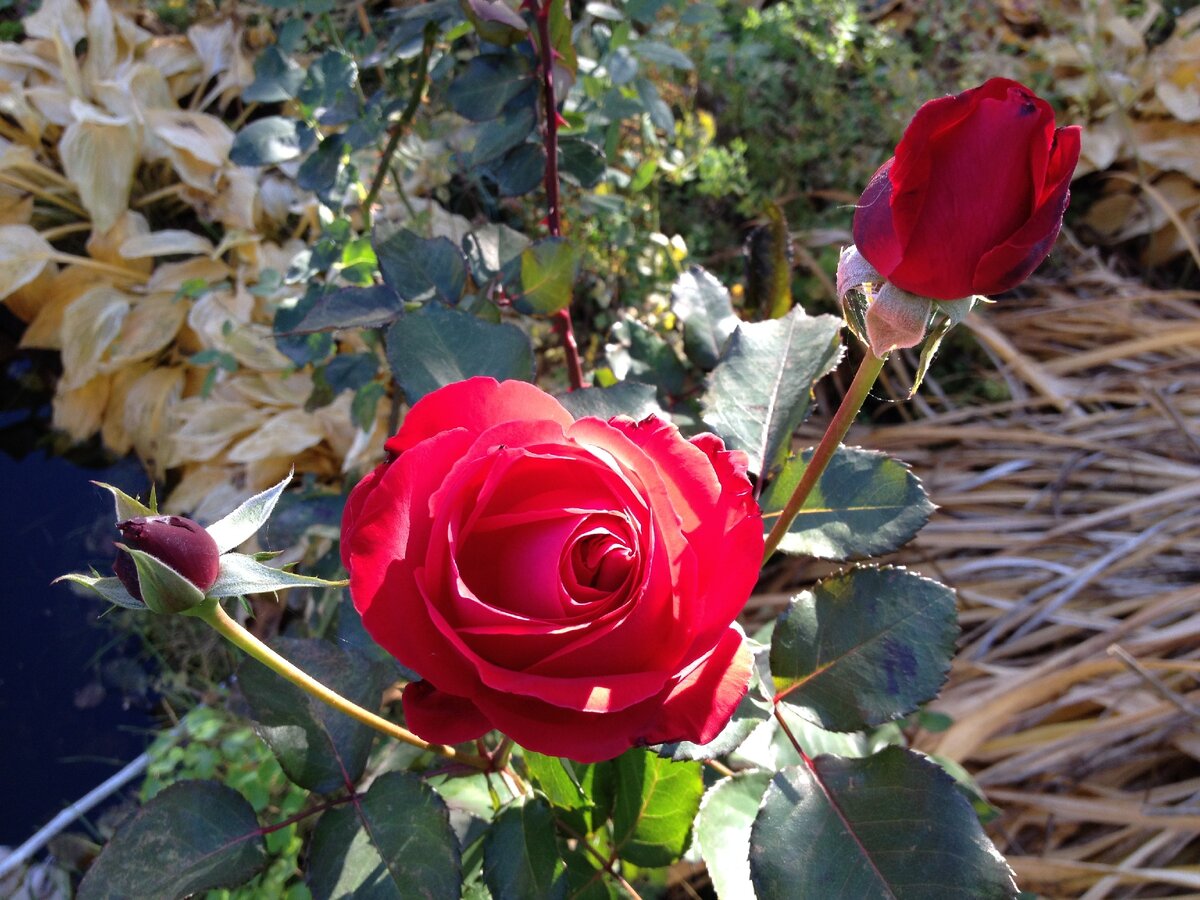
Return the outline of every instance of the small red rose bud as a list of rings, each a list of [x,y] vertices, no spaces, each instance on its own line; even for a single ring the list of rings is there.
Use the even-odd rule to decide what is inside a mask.
[[[180,574],[202,591],[207,591],[215,582],[218,576],[220,563],[220,552],[214,540],[202,526],[190,519],[178,516],[149,516],[133,518],[116,524],[125,545],[151,555]],[[131,595],[139,600],[143,599],[135,564],[130,554],[121,550],[113,564],[113,572]]]

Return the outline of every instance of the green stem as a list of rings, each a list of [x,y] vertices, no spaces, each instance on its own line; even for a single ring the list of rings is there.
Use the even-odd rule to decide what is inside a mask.
[[[378,198],[387,175],[393,157],[403,136],[414,118],[425,92],[428,76],[429,63],[438,32],[435,23],[430,23],[425,27],[422,51],[417,64],[417,81],[408,103],[399,120],[390,128],[388,142],[384,149],[372,183],[362,205],[365,227],[370,228],[371,208]]]
[[[839,407],[816,448],[795,489],[771,530],[765,542],[764,562],[774,553],[856,418],[871,388],[880,374],[886,358],[877,358],[868,349],[850,386]]]
[[[310,676],[266,645],[225,612],[216,598],[210,598],[189,613],[206,622],[225,638],[253,658],[311,695],[359,722],[400,741],[441,755],[451,760],[486,771],[489,766],[488,760],[471,754],[462,753],[448,746],[426,742],[406,729],[349,701]]]

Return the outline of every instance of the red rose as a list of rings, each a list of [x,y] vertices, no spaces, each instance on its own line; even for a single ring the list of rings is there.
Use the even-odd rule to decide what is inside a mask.
[[[1058,233],[1069,196],[1069,183],[1080,152],[1079,126],[1056,128],[1052,108],[1021,84],[997,77],[977,88],[925,103],[912,119],[892,159],[877,171],[860,199],[852,228],[858,252],[887,280],[907,292],[932,299],[951,300],[1006,291],[1027,278],[1049,252]]]
[[[408,726],[427,741],[457,744],[498,728],[528,749],[585,762],[612,758],[632,746],[678,740],[706,742],[718,735],[747,689],[752,660],[733,621],[755,585],[763,550],[762,523],[746,474],[746,458],[708,433],[686,441],[673,426],[653,418],[574,419],[556,400],[527,383],[476,378],[441,388],[416,403],[386,448],[399,457],[376,468],[353,489],[344,512],[341,547],[354,602],[371,637],[425,680],[406,687],[403,700]]]

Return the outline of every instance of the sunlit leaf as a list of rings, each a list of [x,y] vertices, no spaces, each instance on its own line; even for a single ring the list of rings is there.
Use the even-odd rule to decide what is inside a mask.
[[[826,579],[794,599],[775,625],[770,660],[778,700],[785,700],[800,715],[825,728],[841,731],[860,731],[907,714],[935,696],[947,677],[958,631],[955,594],[949,588],[899,567],[858,568]]]
[[[907,465],[882,453],[849,447],[838,448],[780,543],[780,551],[839,561],[881,555],[901,548],[925,525],[934,508],[920,482]],[[789,459],[761,496],[765,527],[770,530],[801,479],[811,457],[811,450]]]
[[[732,447],[747,452],[752,473],[767,470],[777,463],[790,442],[792,433],[808,414],[814,382],[835,367],[843,352],[838,339],[842,320],[826,315],[809,318],[799,306],[783,318],[738,326],[728,343],[722,359],[710,375],[703,399],[703,421]]]

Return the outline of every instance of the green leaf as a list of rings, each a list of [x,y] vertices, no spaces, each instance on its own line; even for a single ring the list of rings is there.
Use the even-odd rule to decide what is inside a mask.
[[[80,585],[87,588],[97,594],[109,603],[129,609],[140,611],[148,609],[146,604],[132,597],[117,578],[93,576],[76,573],[70,573],[54,579],[51,583],[55,584],[64,581]]]
[[[383,398],[387,387],[377,380],[364,385],[357,390],[352,401],[351,412],[352,419],[359,431],[370,434],[376,419],[376,413],[379,401]]]
[[[220,597],[242,596],[258,593],[264,593],[298,587],[341,587],[345,582],[327,580],[315,577],[301,575],[262,564],[250,556],[230,552],[220,556],[220,569],[217,580],[208,591],[209,596]]]
[[[780,207],[772,202],[767,202],[764,212],[769,222],[753,229],[747,239],[745,247],[747,272],[746,299],[747,308],[761,310],[764,316],[773,319],[785,316],[792,306],[791,284],[792,266],[792,245],[787,222]]]
[[[581,138],[573,137],[565,137],[559,143],[559,168],[563,176],[586,189],[594,188],[603,179],[606,169],[606,162],[603,150],[599,145]]]
[[[316,301],[303,315],[297,323],[291,325],[284,334],[292,335],[350,329],[381,327],[394,321],[403,311],[403,302],[394,290],[386,285],[375,285],[368,287],[350,287],[320,295]]]
[[[656,385],[664,395],[672,397],[682,393],[687,376],[687,371],[673,348],[661,335],[635,319],[626,317],[619,320],[611,327],[605,349],[608,364],[619,379]]]
[[[516,146],[502,157],[486,167],[487,174],[495,181],[497,193],[503,197],[512,197],[521,196],[537,188],[543,181],[546,157],[543,147],[538,143],[526,142]]]
[[[698,810],[703,791],[701,764],[697,762],[671,762],[644,750],[630,750],[616,760],[617,782],[613,816],[614,842],[621,858],[639,866],[654,867],[666,866],[678,860],[686,849],[693,821]]]
[[[661,42],[646,40],[638,40],[629,44],[631,51],[645,61],[660,65],[691,71],[694,67],[690,58],[679,50]]]
[[[784,552],[838,561],[877,556],[897,550],[911,539],[926,523],[934,508],[918,479],[906,465],[880,452],[839,446],[778,548]],[[769,530],[786,504],[811,459],[812,451],[807,449],[800,457],[790,457],[762,495],[760,503],[764,513],[764,525]]]
[[[550,45],[554,53],[554,65],[558,91],[560,105],[578,71],[578,58],[573,39],[573,28],[569,5],[569,0],[548,0],[549,10]]]
[[[318,793],[329,793],[339,788],[352,787],[364,770],[375,731],[315,698],[250,657],[238,669],[238,683],[251,708],[257,731],[271,749],[287,776],[298,785]],[[271,643],[274,649],[305,672],[353,702],[371,711],[378,708],[384,684],[380,668],[325,641],[279,638]]]
[[[523,57],[514,53],[500,54],[482,54],[471,58],[463,72],[451,83],[447,92],[447,99],[452,109],[461,116],[476,122],[488,121],[498,116],[510,101],[536,85],[530,63]]]
[[[770,469],[786,450],[794,430],[809,413],[813,384],[836,366],[842,352],[838,337],[842,321],[828,314],[809,318],[800,306],[781,319],[738,325],[727,345],[724,356],[709,377],[703,400],[703,421],[733,449],[742,449],[749,457],[751,472],[758,473]]]
[[[406,301],[417,301],[435,298],[452,305],[462,296],[466,282],[466,262],[461,250],[446,237],[425,239],[404,227],[384,237],[378,229],[372,237],[372,245],[375,250],[384,282]]]
[[[479,375],[491,376],[498,380],[513,379],[533,381],[534,357],[529,339],[522,330],[509,323],[490,323],[434,302],[398,319],[389,330],[387,338],[387,358],[408,403],[412,404],[425,395],[447,384]]]
[[[523,250],[520,259],[520,293],[515,295],[510,294],[514,308],[527,315],[550,315],[569,306],[580,267],[581,255],[577,249],[561,237],[552,237],[539,240]]]
[[[379,360],[375,353],[369,351],[358,353],[343,353],[336,356],[320,369],[323,378],[336,394],[348,390],[355,391],[373,380],[379,371]]]
[[[671,289],[671,305],[683,326],[684,348],[688,359],[703,369],[711,369],[716,366],[727,343],[739,324],[739,320],[733,309],[729,292],[719,280],[699,266],[693,266],[677,278]]]
[[[662,98],[656,86],[649,79],[639,78],[635,82],[635,88],[639,99],[651,122],[655,127],[664,132],[668,140],[674,140],[675,134],[675,126],[674,117],[671,107]]]
[[[653,415],[666,419],[669,418],[657,402],[655,389],[653,385],[630,381],[622,381],[610,387],[587,387],[559,395],[555,398],[577,419],[588,415],[607,420],[615,416],[627,416],[638,421]]]
[[[297,172],[296,183],[300,188],[315,193],[328,205],[332,206],[331,193],[337,189],[339,177],[343,170],[343,161],[346,149],[346,143],[341,133],[328,135],[318,145],[316,151],[306,158]]]
[[[283,116],[270,116],[252,122],[236,134],[228,156],[235,165],[251,167],[273,165],[297,158],[310,146],[315,138],[314,132],[298,120]]]
[[[610,877],[600,866],[600,862],[582,849],[577,848],[568,850],[562,855],[567,867],[568,893],[571,900],[627,900],[629,895],[617,888]]]
[[[591,806],[575,775],[566,761],[557,757],[546,756],[526,749],[523,753],[523,760],[530,778],[545,795],[553,806],[569,811],[575,811]]]
[[[924,758],[902,748],[888,748],[869,758],[852,760],[821,755],[809,766],[790,767],[776,774],[766,792],[751,834],[749,863],[754,886],[759,897],[817,897],[828,900],[874,897],[913,900],[959,897],[986,900],[1015,897],[1017,892],[1012,874],[1004,860],[985,835],[973,811],[947,774]]]
[[[293,477],[290,471],[288,476],[272,487],[248,499],[217,522],[207,527],[206,530],[216,543],[219,551],[224,553],[238,546],[256,533],[269,518],[280,496]]]
[[[143,601],[152,611],[163,614],[185,613],[199,606],[205,600],[205,593],[173,568],[145,552],[128,547],[118,542],[116,545],[133,557]]]
[[[425,900],[459,900],[462,877],[460,851],[444,801],[415,775],[390,771],[380,776],[363,796],[351,804],[326,811],[316,826],[309,853],[309,885],[315,899],[354,897],[358,900],[384,900],[419,897]]]
[[[822,727],[839,731],[859,731],[905,715],[935,696],[947,677],[958,631],[955,596],[949,588],[899,567],[857,568],[819,582],[812,591],[800,594],[780,617],[774,630],[770,660],[778,699],[783,699],[800,715]]]
[[[500,272],[506,264],[517,257],[531,242],[525,235],[507,226],[497,223],[488,223],[477,227],[471,232],[463,236],[463,247],[469,259],[472,271],[478,276],[489,278]]]
[[[476,125],[471,131],[473,142],[464,162],[467,168],[483,165],[503,155],[526,140],[533,131],[537,120],[536,107],[519,99],[507,108],[494,120]]]
[[[305,78],[305,72],[298,64],[284,53],[275,45],[270,45],[263,50],[255,61],[254,66],[255,80],[241,93],[243,102],[274,103],[287,101],[295,96]]]
[[[358,79],[357,64],[351,56],[339,50],[332,49],[326,51],[310,65],[296,98],[304,106],[312,111],[312,115],[319,124],[328,126],[345,124],[358,118],[360,110],[355,90]]]
[[[159,793],[113,836],[84,878],[77,895],[82,900],[157,900],[183,897],[208,890],[241,885],[262,870],[268,861],[254,810],[238,792],[217,782],[192,780],[175,783]]]
[[[761,801],[772,776],[771,772],[750,770],[719,780],[704,796],[695,823],[695,837],[719,900],[738,900],[754,897],[748,858],[752,827]]]
[[[606,64],[611,82],[615,86],[627,84],[635,78],[638,72],[638,61],[629,50],[626,44],[614,49],[607,59]]]
[[[495,900],[526,900],[530,898],[561,900],[567,896],[567,883],[564,864],[560,857],[556,837],[554,818],[549,805],[540,798],[535,797],[525,802],[502,809],[484,838],[484,879]]]

